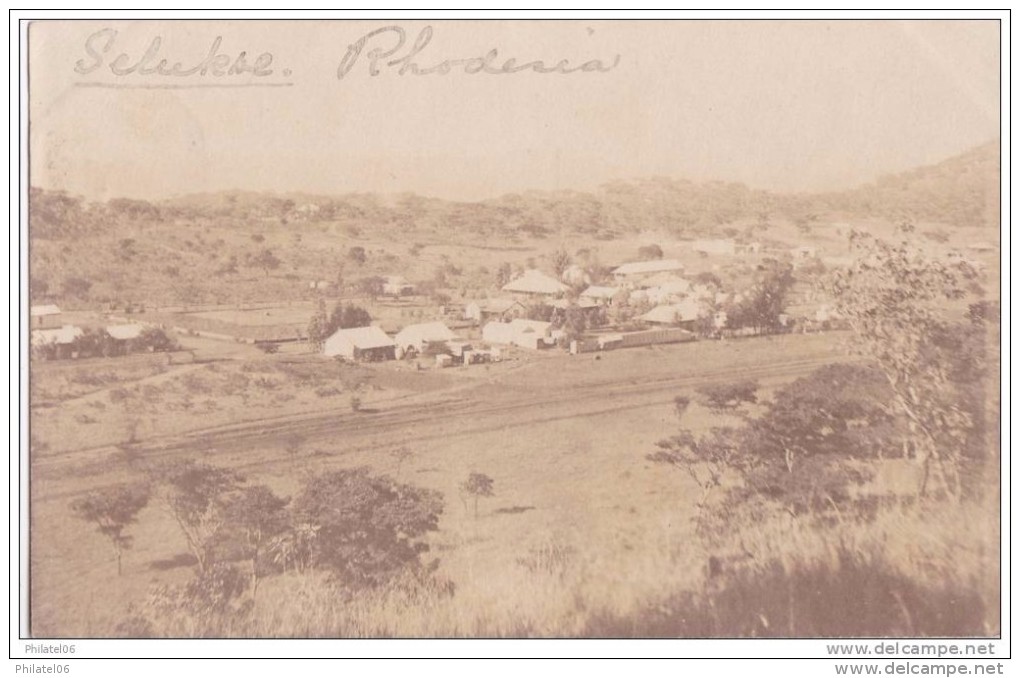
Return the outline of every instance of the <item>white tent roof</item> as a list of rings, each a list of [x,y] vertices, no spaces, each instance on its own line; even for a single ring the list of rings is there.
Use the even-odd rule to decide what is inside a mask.
[[[568,287],[554,278],[534,269],[530,269],[521,276],[503,286],[503,291],[516,292],[532,294],[543,294],[552,295],[566,292]]]
[[[144,330],[144,326],[140,324],[123,324],[121,325],[111,325],[106,327],[105,330],[112,338],[119,340],[128,340],[138,338]]]
[[[335,332],[327,341],[337,338],[342,338],[349,342],[355,347],[359,349],[368,349],[394,346],[394,342],[383,330],[376,326],[366,326],[368,327],[340,329]]]
[[[436,321],[427,323],[414,324],[404,327],[395,337],[396,343],[401,346],[426,342],[440,342],[453,340],[457,336],[444,323]]]

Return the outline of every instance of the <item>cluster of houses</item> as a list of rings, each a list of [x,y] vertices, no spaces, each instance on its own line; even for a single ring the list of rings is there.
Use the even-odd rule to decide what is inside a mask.
[[[49,304],[44,305],[34,305],[30,307],[29,315],[31,331],[30,336],[30,344],[33,349],[63,349],[70,350],[85,334],[85,329],[81,326],[63,323],[63,314],[58,306]],[[145,329],[144,325],[132,323],[110,324],[102,328],[106,335],[114,342],[126,344],[141,337]]]

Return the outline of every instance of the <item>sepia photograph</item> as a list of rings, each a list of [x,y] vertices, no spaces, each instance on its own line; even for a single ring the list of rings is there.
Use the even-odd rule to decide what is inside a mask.
[[[1003,633],[1000,282],[1003,142],[1000,19],[564,19],[133,20],[88,18],[26,21],[23,50],[24,369],[22,639],[170,639],[831,639],[821,657],[881,653],[848,639],[960,639],[954,659],[988,661]]]

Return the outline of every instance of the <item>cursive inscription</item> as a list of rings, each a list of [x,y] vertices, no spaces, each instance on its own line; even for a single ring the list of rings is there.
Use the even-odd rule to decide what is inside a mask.
[[[424,67],[419,61],[420,55],[432,40],[433,30],[431,26],[423,27],[406,53],[398,56],[408,40],[405,31],[401,26],[391,25],[371,31],[349,46],[337,69],[337,79],[341,80],[350,73],[365,52],[370,76],[379,76],[383,69],[395,70],[398,75],[426,75],[431,74],[446,75],[457,69],[467,74],[510,74],[528,71],[545,74],[552,73],[566,74],[579,72],[590,73],[605,73],[619,66],[620,54],[610,62],[594,59],[575,65],[565,58],[552,63],[536,60],[520,63],[515,57],[501,58],[496,48],[491,49],[483,56],[461,59],[445,59]],[[369,41],[390,43],[390,47],[376,46],[364,52]]]
[[[233,56],[221,52],[222,36],[216,36],[204,58],[194,59],[187,63],[179,61],[171,62],[160,54],[163,41],[161,36],[154,36],[145,52],[139,57],[135,58],[122,51],[111,59],[107,58],[113,51],[117,36],[117,30],[106,28],[91,34],[84,43],[86,58],[77,60],[74,72],[85,75],[107,66],[110,72],[118,76],[136,75],[143,76],[153,75],[178,77],[197,76],[231,76],[249,74],[259,77],[272,75],[273,54],[264,51],[249,64],[245,50]]]

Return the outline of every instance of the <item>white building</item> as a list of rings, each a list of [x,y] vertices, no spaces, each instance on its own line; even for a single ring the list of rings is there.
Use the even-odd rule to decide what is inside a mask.
[[[374,326],[356,328],[340,329],[324,341],[323,348],[324,355],[332,357],[338,356],[353,360],[361,360],[372,361],[393,359],[395,355],[395,342],[378,327]]]
[[[518,318],[508,323],[490,322],[483,328],[482,337],[485,342],[495,344],[513,345],[531,349],[536,349],[554,345],[557,334],[553,332],[551,323],[547,322],[522,319]]]
[[[140,337],[144,331],[145,327],[140,324],[122,324],[118,325],[109,325],[104,328],[107,334],[114,339],[120,341],[126,341],[136,339]]]
[[[56,305],[34,305],[30,307],[30,325],[32,329],[47,328],[56,328],[60,326],[60,319],[61,311]]]
[[[388,276],[384,278],[383,289],[383,294],[396,297],[414,294],[415,289],[413,284],[409,283],[403,276]]]
[[[634,282],[656,274],[665,273],[683,273],[684,265],[676,259],[660,259],[647,261],[633,262],[621,265],[612,271],[614,278],[619,282]]]
[[[433,322],[408,325],[395,335],[394,340],[398,350],[407,353],[421,353],[430,342],[440,343],[455,340],[457,336],[443,322]]]
[[[597,286],[590,286],[580,293],[579,298],[596,302],[603,305],[611,305],[613,300],[621,291],[619,287]]]
[[[529,296],[553,297],[558,296],[568,291],[568,286],[536,269],[530,269],[516,279],[503,286],[502,291]]]
[[[72,343],[84,334],[84,330],[80,327],[72,325],[65,325],[59,328],[41,329],[32,330],[31,335],[31,346],[38,347],[49,345],[66,345]]]
[[[506,322],[526,312],[526,307],[518,300],[510,298],[497,298],[470,302],[465,306],[464,319],[473,320],[481,324],[490,319],[497,318],[502,321]]]

